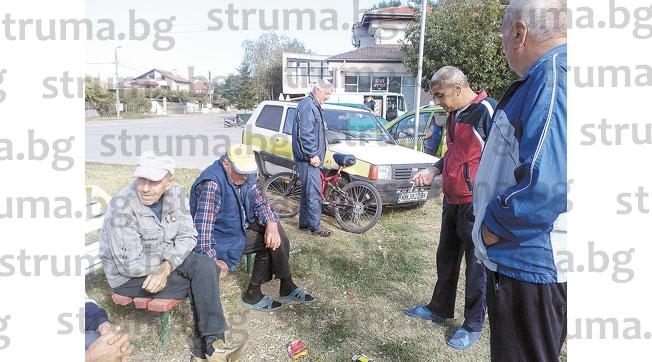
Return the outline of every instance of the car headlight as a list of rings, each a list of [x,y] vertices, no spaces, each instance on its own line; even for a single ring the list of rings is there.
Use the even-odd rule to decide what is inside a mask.
[[[370,167],[368,179],[373,180],[387,180],[392,179],[392,167],[388,165],[386,166],[381,166],[373,165]]]

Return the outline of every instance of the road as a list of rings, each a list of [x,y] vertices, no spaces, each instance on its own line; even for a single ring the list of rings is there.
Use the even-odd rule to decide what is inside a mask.
[[[178,167],[202,169],[214,162],[221,154],[225,153],[227,146],[241,142],[242,127],[224,128],[224,117],[235,117],[235,114],[221,114],[173,115],[168,117],[139,120],[86,121],[86,145],[85,152],[87,162],[94,162],[116,164],[136,164],[139,155],[144,151],[152,150],[158,153],[165,153],[175,158]]]

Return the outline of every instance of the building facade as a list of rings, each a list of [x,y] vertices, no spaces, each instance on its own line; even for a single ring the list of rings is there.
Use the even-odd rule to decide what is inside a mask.
[[[405,97],[407,109],[413,109],[416,86],[416,79],[405,67],[402,62],[403,56],[400,45],[405,38],[405,30],[408,24],[416,19],[414,10],[408,6],[400,6],[373,10],[365,12],[360,21],[352,26],[352,44],[356,49],[344,53],[331,56],[315,56],[299,54],[284,54],[283,65],[284,92],[292,97],[302,95],[310,91],[309,86],[321,77],[329,80],[334,86],[334,91],[340,93],[402,93]]]

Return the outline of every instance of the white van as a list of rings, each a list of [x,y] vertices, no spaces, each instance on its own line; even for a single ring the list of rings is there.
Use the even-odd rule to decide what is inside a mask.
[[[376,116],[381,117],[389,121],[391,121],[397,117],[406,113],[405,97],[402,93],[380,92],[357,93],[333,92],[326,103],[339,104],[361,105],[365,105],[369,106],[371,102],[367,102],[368,97],[372,98],[374,102],[372,110]]]

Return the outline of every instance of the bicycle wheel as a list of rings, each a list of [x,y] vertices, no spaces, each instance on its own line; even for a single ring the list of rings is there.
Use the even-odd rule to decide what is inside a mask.
[[[382,200],[377,190],[370,184],[366,182],[357,180],[349,183],[340,189],[334,189],[330,195],[335,198],[333,206],[335,217],[339,225],[346,231],[354,233],[361,233],[365,232],[374,226],[380,217],[382,210]]]
[[[301,191],[301,181],[293,172],[280,172],[270,177],[263,185],[263,193],[275,212],[282,218],[292,217],[298,214],[299,210]]]

